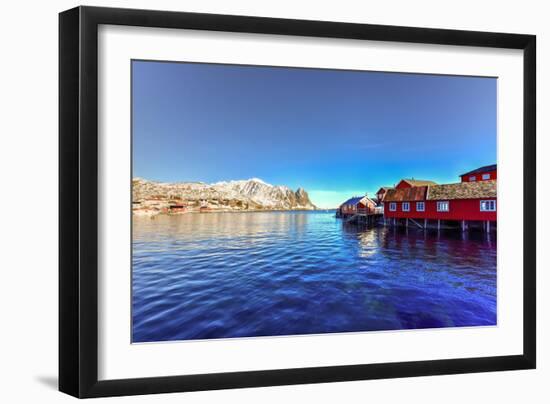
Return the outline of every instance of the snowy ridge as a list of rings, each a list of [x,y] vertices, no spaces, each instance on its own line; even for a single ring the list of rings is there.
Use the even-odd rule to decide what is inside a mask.
[[[278,185],[274,186],[258,178],[243,180],[224,181],[210,184],[196,182],[182,183],[163,183],[151,181],[136,177],[133,181],[132,194],[134,203],[142,208],[153,204],[156,206],[163,205],[167,206],[176,203],[191,208],[206,208],[214,210],[271,210],[316,209],[309,199],[307,192],[302,187],[293,192],[289,187]]]

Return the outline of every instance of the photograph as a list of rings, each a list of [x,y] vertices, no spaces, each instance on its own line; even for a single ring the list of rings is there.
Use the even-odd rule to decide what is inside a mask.
[[[182,61],[133,59],[131,63],[131,209],[131,343],[379,332],[408,332],[412,330],[497,326],[497,77],[190,62]]]

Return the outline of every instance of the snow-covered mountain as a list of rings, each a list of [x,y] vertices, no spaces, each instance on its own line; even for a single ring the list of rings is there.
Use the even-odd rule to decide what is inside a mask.
[[[245,180],[227,181],[210,184],[193,182],[187,183],[161,183],[138,178],[134,178],[132,192],[134,208],[144,209],[153,206],[161,208],[176,204],[185,206],[188,210],[204,208],[214,210],[295,210],[306,209],[311,210],[316,208],[310,200],[308,194],[302,187],[294,191],[285,186],[275,186],[256,178]]]

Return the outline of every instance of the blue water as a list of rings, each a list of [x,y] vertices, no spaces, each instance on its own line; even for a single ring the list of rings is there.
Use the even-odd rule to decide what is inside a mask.
[[[285,335],[490,325],[496,325],[496,239],[484,233],[436,232],[346,225],[331,212],[264,212],[258,213],[208,213],[133,219],[133,342]]]

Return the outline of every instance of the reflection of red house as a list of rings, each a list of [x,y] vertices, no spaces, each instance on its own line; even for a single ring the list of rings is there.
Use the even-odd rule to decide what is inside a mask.
[[[471,182],[491,180],[497,180],[497,165],[495,164],[493,165],[484,166],[466,173],[460,175],[462,182]]]

